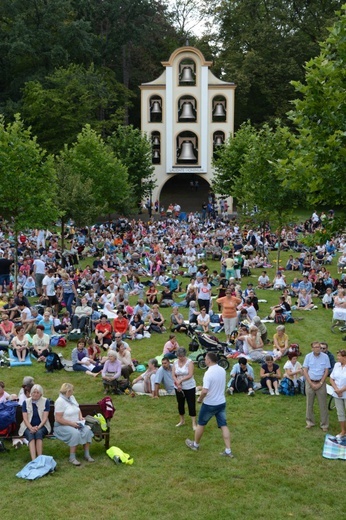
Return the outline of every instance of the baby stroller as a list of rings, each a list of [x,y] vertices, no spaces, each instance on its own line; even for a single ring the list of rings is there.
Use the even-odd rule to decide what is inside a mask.
[[[204,352],[197,356],[196,360],[197,364],[200,369],[206,369],[205,357],[207,353],[211,351],[217,354],[218,361],[218,365],[227,370],[229,369],[229,363],[226,357],[225,353],[227,350],[227,344],[219,341],[217,337],[208,335],[208,334],[197,331],[193,329],[189,328],[186,333],[192,338],[190,345],[190,350],[198,350],[198,344],[203,348]]]

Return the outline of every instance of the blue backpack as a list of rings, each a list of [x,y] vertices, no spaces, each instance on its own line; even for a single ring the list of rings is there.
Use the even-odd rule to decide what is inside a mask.
[[[5,436],[11,434],[16,428],[16,410],[19,405],[18,402],[12,401],[7,401],[0,404],[0,435]]]
[[[283,395],[292,396],[296,395],[295,394],[295,389],[294,384],[292,380],[286,377],[282,379],[279,386],[279,393]]]
[[[55,370],[60,370],[64,368],[59,356],[55,353],[49,353],[46,358],[45,367],[47,372],[52,372]]]

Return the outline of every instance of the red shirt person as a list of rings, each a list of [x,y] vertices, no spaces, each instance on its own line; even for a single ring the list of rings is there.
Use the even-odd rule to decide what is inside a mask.
[[[117,313],[117,317],[115,318],[113,322],[113,326],[114,332],[123,335],[127,332],[129,324],[128,320],[124,316],[123,310],[119,310]]]
[[[107,350],[108,346],[112,343],[112,333],[113,331],[112,326],[107,320],[107,316],[103,314],[100,318],[100,323],[96,325],[95,332],[95,342],[100,345],[105,349],[103,350]]]

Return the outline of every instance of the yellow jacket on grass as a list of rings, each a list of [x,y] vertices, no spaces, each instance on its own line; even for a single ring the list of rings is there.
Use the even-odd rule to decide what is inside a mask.
[[[121,462],[128,465],[132,465],[134,461],[129,454],[128,454],[124,452],[119,448],[114,446],[111,446],[106,452],[109,457],[117,463],[120,461]]]

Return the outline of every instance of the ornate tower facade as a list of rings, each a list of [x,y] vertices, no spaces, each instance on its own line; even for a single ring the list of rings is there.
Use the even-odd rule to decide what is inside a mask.
[[[167,61],[161,63],[165,69],[161,76],[151,82],[141,85],[141,129],[150,137],[152,144],[152,157],[157,185],[152,195],[152,200],[158,200],[163,205],[178,202],[186,212],[200,208],[201,200],[207,196],[213,176],[212,162],[215,151],[234,133],[234,122],[235,84],[225,82],[215,77],[209,69],[212,63],[207,61],[199,50],[193,47],[185,46],[175,50]],[[232,199],[228,199],[229,206],[232,211]]]

